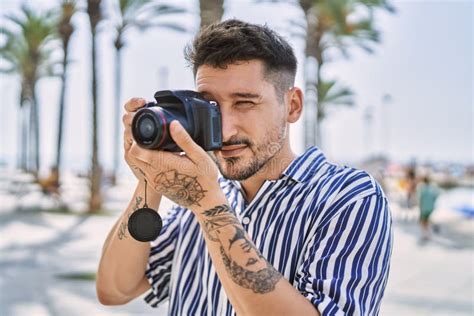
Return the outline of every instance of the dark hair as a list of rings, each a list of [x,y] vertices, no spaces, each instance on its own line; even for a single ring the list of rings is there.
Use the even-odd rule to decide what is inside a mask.
[[[430,176],[429,175],[425,175],[422,179],[423,182],[427,184],[430,184],[431,180]]]
[[[202,29],[195,38],[192,45],[188,45],[185,49],[185,58],[193,68],[194,77],[196,76],[197,70],[202,64],[225,69],[230,64],[240,61],[247,61],[256,59],[260,60],[264,63],[265,69],[264,77],[274,85],[278,96],[282,98],[285,91],[289,88],[293,86],[296,72],[297,61],[292,48],[280,35],[265,26],[247,23],[236,19],[232,19],[217,23],[212,24]]]

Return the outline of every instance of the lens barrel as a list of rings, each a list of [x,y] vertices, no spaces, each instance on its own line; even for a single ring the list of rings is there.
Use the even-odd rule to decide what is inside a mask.
[[[132,122],[132,135],[136,142],[142,147],[151,149],[158,148],[162,145],[168,134],[168,123],[165,115],[160,107],[152,106],[154,107],[147,107],[139,110],[135,115]]]

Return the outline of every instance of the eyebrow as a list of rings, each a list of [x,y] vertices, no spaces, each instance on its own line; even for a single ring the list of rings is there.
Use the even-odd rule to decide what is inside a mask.
[[[260,98],[261,96],[261,95],[253,93],[239,92],[236,92],[229,94],[233,97],[252,98]],[[206,91],[201,91],[200,94],[205,97],[212,97],[212,94]]]
[[[238,98],[257,99],[261,99],[262,97],[261,95],[253,93],[239,92],[235,92],[230,94],[230,96],[234,98]],[[205,98],[209,99],[213,99],[213,95],[210,93],[206,91],[203,91],[199,93]]]
[[[261,95],[252,93],[251,93],[235,92],[237,93],[232,93],[231,96],[234,97],[246,98],[253,99],[261,98]]]

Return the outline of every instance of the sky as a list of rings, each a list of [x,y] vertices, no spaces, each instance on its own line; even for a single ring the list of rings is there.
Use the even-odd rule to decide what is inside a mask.
[[[357,48],[350,49],[350,59],[333,53],[330,61],[322,70],[325,78],[335,79],[348,86],[356,93],[355,106],[351,108],[333,108],[323,123],[323,150],[330,159],[337,162],[354,163],[374,154],[384,154],[397,161],[433,161],[474,162],[473,53],[473,29],[474,1],[391,1],[397,10],[397,14],[377,13],[377,25],[382,35],[382,41],[371,55]],[[173,1],[186,7],[190,12],[173,19],[190,29],[186,34],[169,30],[155,29],[144,32],[132,31],[126,36],[127,44],[124,51],[122,102],[136,95],[151,100],[155,91],[165,89],[194,89],[192,72],[183,59],[183,48],[192,38],[199,25],[198,1]],[[70,68],[67,99],[64,159],[68,168],[85,171],[89,165],[91,148],[90,36],[86,14],[80,13],[73,18],[77,29],[71,41],[71,57],[73,61]],[[285,4],[253,3],[249,0],[226,0],[224,18],[237,18],[255,23],[265,23],[288,39],[294,49],[299,63],[296,81],[297,86],[304,87],[304,43],[301,38],[292,36],[289,21],[301,19],[304,15],[290,2]],[[115,136],[113,130],[113,109],[116,105],[113,86],[114,63],[113,32],[103,23],[99,38],[99,72],[100,160],[107,169],[112,165],[113,140]],[[18,105],[19,83],[17,77],[0,75],[0,160],[15,165],[18,140]],[[43,168],[50,166],[54,160],[60,83],[58,78],[47,78],[40,81],[38,87],[41,121],[41,155]],[[296,153],[304,152],[301,121],[291,126],[291,140]],[[2,0],[0,6],[1,13],[17,11],[22,1]],[[28,4],[40,10],[53,6],[56,0],[28,1]],[[369,110],[372,115],[371,122],[363,118]],[[391,102],[384,102],[383,95],[391,95]]]

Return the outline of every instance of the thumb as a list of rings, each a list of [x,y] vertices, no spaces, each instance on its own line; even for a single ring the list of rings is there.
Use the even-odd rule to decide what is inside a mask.
[[[196,165],[199,161],[203,159],[203,155],[206,156],[206,152],[198,145],[194,141],[188,133],[184,128],[179,121],[173,120],[170,124],[170,130],[171,136],[176,143]]]

